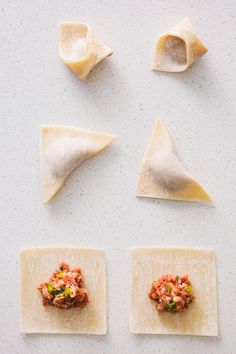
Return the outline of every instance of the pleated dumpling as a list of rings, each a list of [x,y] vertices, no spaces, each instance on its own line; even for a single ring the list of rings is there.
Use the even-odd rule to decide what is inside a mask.
[[[142,164],[137,187],[136,195],[142,197],[178,200],[187,201],[195,201],[210,202],[211,198],[203,188],[182,165],[175,153],[172,141],[165,128],[161,122],[157,120],[151,137],[144,155],[144,159]]]
[[[89,25],[82,23],[75,23],[62,23],[60,32],[60,56],[64,63],[73,71],[78,75],[80,79],[85,80],[92,69],[101,61],[106,57],[112,55],[112,50],[104,44],[97,40],[92,29]]]
[[[110,145],[115,137],[114,135],[105,134],[72,127],[56,126],[44,126],[41,128],[40,151],[40,165],[43,201],[45,203],[51,200],[56,193],[63,185],[66,179],[75,168],[79,166],[82,162],[95,155]]]
[[[207,53],[208,50],[204,44],[200,40],[196,35],[192,26],[189,20],[185,18],[174,28],[168,32],[160,36],[156,45],[154,58],[152,70],[171,72],[182,72],[186,70],[200,57]]]

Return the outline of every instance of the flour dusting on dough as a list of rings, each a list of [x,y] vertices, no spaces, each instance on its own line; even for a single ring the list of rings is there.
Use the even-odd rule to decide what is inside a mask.
[[[79,138],[75,137],[65,137],[56,140],[50,145],[45,155],[49,169],[53,175],[59,178],[62,178],[67,176],[87,158],[89,154],[98,148],[98,144],[94,140],[87,137],[83,137]]]

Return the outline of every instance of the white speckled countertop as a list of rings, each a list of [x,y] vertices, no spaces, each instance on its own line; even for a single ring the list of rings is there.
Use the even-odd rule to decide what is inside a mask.
[[[90,353],[129,353],[236,354],[235,326],[236,322],[235,298],[236,240],[235,234],[236,222],[236,107],[236,65],[235,61],[236,43],[236,1],[191,0],[173,1],[135,1],[57,0],[25,1],[2,0],[0,5],[1,81],[0,112],[1,125],[0,134],[1,147],[0,152],[1,217],[0,259],[3,302],[0,311],[0,352],[4,354],[19,353]],[[167,336],[131,335],[128,325],[129,247],[143,245],[165,245],[215,248],[217,256],[220,334],[218,338]],[[23,335],[19,333],[18,252],[21,247],[62,244],[103,248],[107,251],[109,284],[109,332],[107,336]],[[134,192],[139,166],[156,117],[161,117],[172,137],[182,162],[197,179],[204,185],[215,201],[214,206],[134,198]],[[102,154],[86,162],[73,174],[52,204],[44,206],[40,198],[39,163],[38,145],[39,141],[39,128],[42,123],[73,125],[117,134],[120,138]],[[114,50],[114,55],[101,63],[93,72],[85,84],[64,66],[58,55],[59,22],[70,21],[86,21],[94,27],[97,35]],[[155,42],[159,34],[169,29],[185,16],[189,17],[197,32],[209,48],[209,53],[184,74],[153,73],[150,69]]]

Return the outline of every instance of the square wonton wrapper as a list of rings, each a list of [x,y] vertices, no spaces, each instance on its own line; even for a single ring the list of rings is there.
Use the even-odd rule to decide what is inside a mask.
[[[21,309],[20,328],[22,333],[56,333],[95,334],[99,335],[106,334],[107,330],[107,301],[106,278],[106,261],[105,252],[101,250],[78,248],[69,248],[35,248],[23,249],[20,254],[21,274]],[[66,262],[72,267],[80,267],[84,278],[84,285],[88,292],[90,303],[82,309],[74,308],[64,311],[54,307],[43,307],[41,293],[37,290],[37,286],[41,283],[48,280],[51,274],[58,268],[58,264],[63,261]]]
[[[130,301],[130,328],[132,333],[167,334],[213,336],[218,336],[217,301],[216,274],[215,251],[204,249],[165,248],[135,248],[131,250],[131,278]],[[155,306],[155,302],[148,298],[148,293],[151,287],[152,282],[164,274],[182,275],[188,274],[193,287],[193,294],[197,297],[186,311],[179,313],[173,314],[166,312],[158,313]]]

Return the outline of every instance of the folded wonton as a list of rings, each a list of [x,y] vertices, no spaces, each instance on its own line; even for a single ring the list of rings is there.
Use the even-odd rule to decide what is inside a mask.
[[[61,26],[60,51],[60,56],[64,63],[73,71],[78,75],[80,79],[85,80],[92,69],[101,61],[106,57],[112,55],[112,50],[108,47],[102,43],[97,40],[94,34],[92,29],[89,25],[81,23],[62,23]]]
[[[43,201],[46,203],[51,200],[58,190],[61,188],[69,174],[84,161],[106,148],[113,140],[116,136],[91,131],[85,130],[79,128],[58,126],[43,126],[41,129],[40,154],[40,163]]]
[[[154,70],[170,72],[181,72],[186,70],[200,57],[207,53],[208,50],[205,46],[196,35],[188,19],[186,17],[172,30],[160,36],[156,45],[155,52],[154,60],[152,69]]]
[[[212,200],[207,193],[188,171],[187,172],[180,162],[175,153],[172,141],[166,130],[160,121],[157,121],[153,132],[145,153],[144,159],[138,181],[136,195],[142,197],[146,197],[166,199],[190,201],[199,201],[208,202]]]

